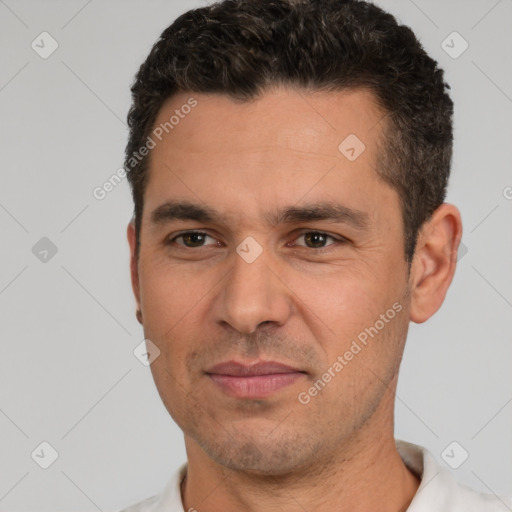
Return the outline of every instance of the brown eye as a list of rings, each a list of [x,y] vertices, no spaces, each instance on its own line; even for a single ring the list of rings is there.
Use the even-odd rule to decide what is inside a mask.
[[[172,243],[182,238],[183,243],[176,243],[179,245],[189,248],[203,247],[206,238],[213,238],[204,232],[190,231],[181,234],[171,239],[168,243]]]
[[[336,241],[341,242],[343,241],[325,233],[316,231],[311,231],[300,234],[297,239],[304,238],[306,247],[316,249],[321,249],[327,247],[332,244],[325,245],[329,238],[330,239]],[[297,245],[302,246],[302,243]]]

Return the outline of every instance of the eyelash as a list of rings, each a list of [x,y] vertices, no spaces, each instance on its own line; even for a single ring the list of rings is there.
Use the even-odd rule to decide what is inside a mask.
[[[348,240],[342,237],[338,238],[321,231],[310,230],[308,231],[304,231],[298,234],[294,240],[308,234],[314,234],[321,235],[325,237],[329,238],[340,244],[344,244],[348,242]],[[177,239],[181,238],[186,235],[193,234],[206,236],[211,238],[215,238],[207,233],[200,231],[193,231],[189,231],[183,232],[178,235],[168,239],[165,245],[170,245],[174,243]],[[317,253],[328,250],[331,246],[335,246],[337,244],[331,244],[325,247],[313,248],[305,246],[298,246],[306,249],[310,249],[316,251]],[[184,245],[178,244],[181,248],[186,249],[201,249],[207,246],[189,247]]]

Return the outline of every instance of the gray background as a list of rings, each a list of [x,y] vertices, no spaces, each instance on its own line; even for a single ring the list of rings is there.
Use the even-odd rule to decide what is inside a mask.
[[[125,231],[133,209],[126,180],[99,201],[91,193],[121,167],[127,132],[124,120],[130,103],[129,88],[134,74],[162,30],[182,12],[205,3],[188,1],[30,1],[0,0],[0,42],[3,54],[0,81],[2,186],[0,192],[0,217],[2,225],[0,296],[2,312],[2,356],[0,360],[1,427],[0,510],[12,512],[34,510],[112,511],[160,491],[173,471],[186,459],[182,434],[161,403],[148,368],[135,359],[132,351],[143,339],[142,327],[137,323],[129,276],[129,254]],[[512,306],[512,187],[512,136],[511,0],[408,0],[377,2],[415,30],[427,50],[444,67],[456,104],[453,173],[448,199],[461,209],[465,230],[459,267],[443,308],[425,325],[412,324],[397,393],[396,437],[425,445],[443,466],[442,451],[455,440],[470,456],[455,472],[456,478],[479,490],[512,495],[512,347],[510,329]],[[47,470],[41,468],[30,456],[43,440],[51,444],[60,456]],[[30,46],[46,30],[60,45],[52,55],[43,60]],[[469,43],[469,48],[455,60],[440,45],[455,30]],[[43,246],[36,245],[45,236],[58,248],[41,261]],[[461,49],[461,39],[447,39],[452,52]],[[39,451],[41,461],[50,451]]]

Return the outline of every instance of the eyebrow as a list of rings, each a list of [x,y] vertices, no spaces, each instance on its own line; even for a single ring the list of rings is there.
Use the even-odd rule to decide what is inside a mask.
[[[268,211],[263,214],[263,218],[268,225],[273,227],[282,224],[289,224],[305,222],[326,221],[347,224],[362,230],[368,226],[369,218],[367,213],[332,202],[317,202],[299,207],[295,206],[288,206],[272,211]],[[213,223],[224,224],[225,220],[220,212],[210,207],[186,201],[179,201],[169,200],[154,209],[150,216],[150,222],[155,225],[166,224],[175,220],[190,220],[204,223],[209,222]]]

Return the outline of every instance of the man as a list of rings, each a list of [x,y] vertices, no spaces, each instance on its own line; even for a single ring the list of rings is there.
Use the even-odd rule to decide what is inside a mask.
[[[375,511],[504,511],[511,502],[491,495],[482,495],[460,485],[423,448],[393,439],[394,395],[409,322],[423,323],[439,310],[453,277],[462,229],[459,211],[444,201],[451,160],[453,107],[440,68],[424,51],[411,31],[371,3],[353,0],[229,0],[183,14],[163,34],[140,69],[132,87],[133,104],[128,117],[130,132],[125,161],[135,204],[134,220],[128,225],[132,283],[155,382],[166,409],[184,432],[187,460],[161,494],[131,507],[126,511]]]

